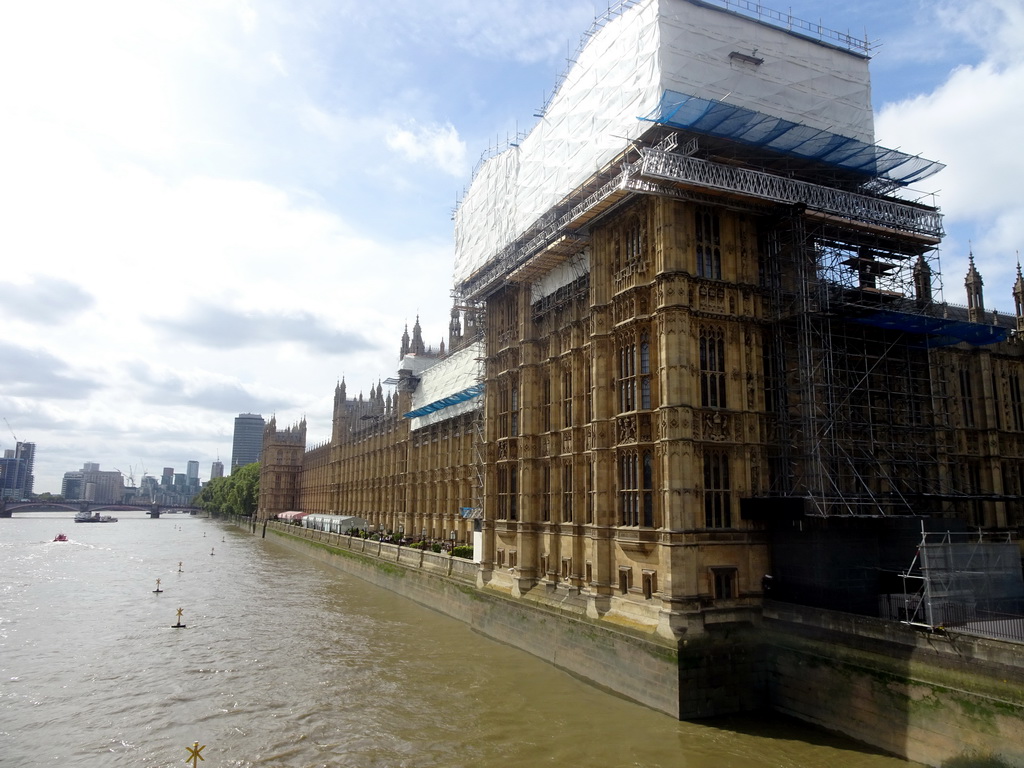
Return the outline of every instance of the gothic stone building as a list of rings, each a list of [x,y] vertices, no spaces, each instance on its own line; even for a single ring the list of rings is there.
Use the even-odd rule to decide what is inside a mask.
[[[290,509],[357,515],[394,534],[476,543],[480,585],[519,597],[542,594],[590,615],[675,637],[755,620],[770,574],[812,586],[820,573],[802,570],[803,560],[827,562],[843,550],[876,551],[891,531],[923,524],[1008,529],[1024,525],[1024,350],[1016,334],[1024,325],[1024,279],[1013,287],[1016,318],[987,312],[972,257],[964,309],[941,301],[936,257],[943,226],[938,210],[890,193],[942,167],[874,144],[866,51],[842,35],[823,41],[709,4],[682,0],[626,2],[590,37],[532,133],[481,167],[456,216],[456,292],[447,352],[432,354],[405,336],[398,376],[363,399],[348,400],[344,382],[336,389],[332,439],[302,454],[288,451],[292,434],[267,429],[263,456],[292,456],[263,467],[260,517]],[[822,534],[805,549],[800,537],[813,529]]]

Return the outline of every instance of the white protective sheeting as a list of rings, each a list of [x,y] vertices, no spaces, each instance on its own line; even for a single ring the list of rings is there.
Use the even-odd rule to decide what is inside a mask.
[[[423,372],[419,385],[413,394],[411,413],[438,401],[464,391],[479,383],[480,373],[480,359],[483,354],[482,342],[476,342],[454,353]],[[480,407],[482,395],[478,395],[470,399],[421,416],[410,418],[410,429],[417,430],[432,424],[447,420]]]
[[[738,15],[675,0],[663,2],[660,20],[661,91],[670,90],[715,101],[719,101],[872,144],[874,140],[868,60],[861,55],[801,37]],[[744,60],[743,56],[763,61],[759,64]]]
[[[556,267],[531,286],[531,303],[535,303],[548,296],[553,294],[561,288],[590,273],[590,258],[589,249],[586,249]]]
[[[454,283],[460,286],[529,229],[545,214],[652,126],[640,119],[655,112],[665,90],[729,103],[870,143],[874,142],[868,64],[864,57],[731,12],[684,0],[645,0],[610,20],[590,39],[546,109],[545,114],[523,141],[482,164],[456,213]]]

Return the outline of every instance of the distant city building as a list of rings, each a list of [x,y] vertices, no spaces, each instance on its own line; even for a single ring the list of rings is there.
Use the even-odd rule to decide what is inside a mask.
[[[25,469],[25,479],[22,498],[30,498],[33,492],[34,484],[34,476],[33,474],[36,445],[32,442],[20,442],[16,444],[15,457],[23,460]]]
[[[259,461],[261,452],[265,422],[262,416],[257,414],[245,413],[235,417],[231,465],[232,474],[238,468]]]
[[[164,490],[173,488],[174,480],[174,467],[164,467],[162,473],[160,485]]]
[[[98,463],[85,463],[82,470],[65,473],[62,482],[61,494],[64,498],[83,500],[99,503],[119,503],[123,501],[125,493],[122,473],[116,470],[101,471]]]
[[[151,503],[155,501],[159,488],[159,482],[157,478],[152,476],[146,475],[141,480],[139,492],[136,499],[147,503]]]
[[[210,480],[221,478],[224,476],[224,463],[218,460],[213,462],[211,468]]]
[[[198,493],[200,488],[199,475],[199,462],[194,460],[187,461],[186,480],[186,488],[188,492],[194,493]]]
[[[33,491],[34,480],[33,473],[35,443],[17,442],[14,450],[9,449],[4,451],[4,455],[0,462],[0,496],[5,499],[19,499],[30,498]]]

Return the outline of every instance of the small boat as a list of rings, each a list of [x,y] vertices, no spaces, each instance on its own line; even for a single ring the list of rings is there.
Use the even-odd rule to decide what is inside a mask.
[[[58,533],[53,540],[55,542],[67,542],[68,540],[67,536],[63,533]]]

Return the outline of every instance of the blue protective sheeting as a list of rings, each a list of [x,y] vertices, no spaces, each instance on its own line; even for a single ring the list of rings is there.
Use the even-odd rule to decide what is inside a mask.
[[[440,399],[418,409],[402,414],[406,418],[413,418],[426,415],[469,400],[479,395],[483,392],[483,384],[481,383],[472,386],[453,395]]]
[[[981,346],[1004,341],[1008,333],[1007,329],[996,326],[946,318],[939,318],[909,313],[885,310],[880,310],[849,318],[851,322],[903,332],[920,334],[928,338],[921,346],[933,347],[946,346],[963,342],[977,346]]]
[[[665,90],[658,108],[651,114],[640,119],[771,149],[777,152],[824,163],[871,177],[882,177],[903,185],[914,183],[930,176],[944,168],[943,164],[882,147],[719,101],[714,101]]]

